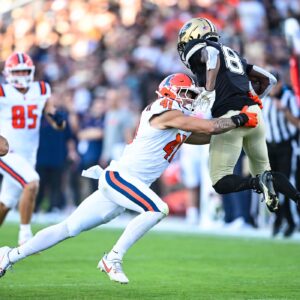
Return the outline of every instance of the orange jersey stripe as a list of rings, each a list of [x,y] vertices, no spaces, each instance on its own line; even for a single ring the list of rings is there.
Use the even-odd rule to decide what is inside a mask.
[[[133,197],[139,202],[140,202],[145,206],[146,206],[149,211],[154,211],[150,204],[144,199],[137,194],[129,188],[117,180],[113,172],[111,171],[109,171],[109,175],[112,182],[118,186],[123,190],[125,191]]]
[[[44,95],[46,94],[46,85],[44,81],[40,81],[41,94]]]
[[[5,95],[4,90],[2,85],[0,85],[0,97],[5,97]]]
[[[23,187],[27,184],[23,178],[16,173],[7,165],[2,161],[0,159],[0,167],[8,173],[16,180],[23,186],[21,187]]]

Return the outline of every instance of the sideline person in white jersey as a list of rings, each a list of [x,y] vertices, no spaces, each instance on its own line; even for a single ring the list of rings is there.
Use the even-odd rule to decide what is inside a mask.
[[[112,161],[108,167],[99,175],[99,188],[81,203],[79,207],[64,221],[39,231],[31,240],[19,247],[15,248],[4,247],[0,248],[0,277],[4,275],[7,269],[13,264],[32,254],[42,251],[68,238],[73,237],[84,231],[108,222],[120,214],[126,209],[135,211],[140,214],[132,219],[111,251],[99,261],[98,267],[108,275],[111,280],[123,283],[128,283],[128,279],[122,269],[122,258],[129,248],[156,224],[168,214],[168,206],[149,187],[153,181],[157,179],[167,167],[175,155],[182,143],[201,144],[208,143],[212,134],[220,134],[235,128],[243,126],[248,127],[255,127],[257,123],[257,114],[247,112],[247,107],[243,108],[242,112],[230,118],[215,119],[209,120],[199,119],[191,115],[199,93],[198,89],[191,78],[184,74],[178,73],[169,76],[161,83],[157,92],[159,96],[157,100],[146,107],[142,113],[138,130],[132,143],[127,145],[119,161]],[[248,128],[240,128],[236,130],[253,130]]]
[[[36,195],[38,190],[39,176],[35,170],[36,156],[39,143],[39,132],[41,116],[44,113],[52,126],[57,129],[63,129],[65,122],[62,114],[56,110],[50,100],[51,91],[48,83],[42,81],[38,82],[33,81],[35,67],[34,66],[31,58],[25,53],[14,53],[5,61],[4,73],[7,83],[0,85],[0,134],[7,138],[9,145],[9,153],[5,156],[0,158],[0,172],[3,176],[0,198],[0,225],[2,224],[9,210],[13,208],[19,203],[20,223],[20,228],[18,242],[22,244],[32,237],[30,224],[32,213],[34,208]]]

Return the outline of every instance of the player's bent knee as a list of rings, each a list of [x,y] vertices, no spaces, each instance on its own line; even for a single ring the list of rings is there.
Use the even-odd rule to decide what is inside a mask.
[[[161,213],[165,214],[164,215],[165,218],[169,213],[169,207],[168,206],[164,201],[160,209]]]
[[[213,187],[216,192],[216,193],[220,194],[224,194],[228,193],[227,189],[226,188],[221,180],[220,180],[214,185],[213,186]]]
[[[39,186],[39,181],[31,181],[33,182],[29,182],[25,187],[27,189],[32,193],[36,194],[38,192]]]

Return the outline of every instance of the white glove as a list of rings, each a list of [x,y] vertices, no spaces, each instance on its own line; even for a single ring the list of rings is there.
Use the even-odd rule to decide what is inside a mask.
[[[205,113],[206,112],[211,109],[214,103],[216,94],[215,91],[216,90],[210,91],[208,91],[204,89],[203,90],[199,96],[195,104],[196,108],[197,111],[201,111]]]

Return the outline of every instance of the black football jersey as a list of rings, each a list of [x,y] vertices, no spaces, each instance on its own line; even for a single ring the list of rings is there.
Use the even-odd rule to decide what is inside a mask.
[[[215,88],[216,94],[216,99],[212,108],[211,111],[213,117],[219,117],[231,110],[241,110],[246,105],[250,106],[256,104],[248,97],[249,87],[249,80],[247,74],[247,62],[236,52],[230,48],[220,43],[207,40],[197,39],[199,40],[193,40],[188,43],[185,48],[185,58],[191,49],[193,52],[193,47],[198,43],[205,43],[207,46],[211,46],[215,48],[219,51],[220,63],[220,68],[216,80]],[[201,53],[201,49],[194,52],[188,62],[191,70],[197,76],[198,85],[205,88],[206,80],[206,63],[201,63],[200,57]]]

